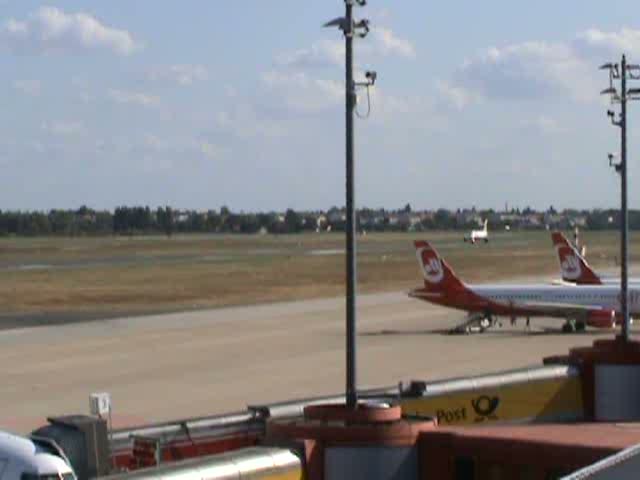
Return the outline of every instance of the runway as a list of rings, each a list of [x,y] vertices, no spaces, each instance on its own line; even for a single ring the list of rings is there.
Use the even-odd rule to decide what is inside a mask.
[[[44,423],[46,416],[88,412],[88,395],[93,392],[106,391],[112,394],[115,425],[119,426],[242,410],[248,405],[342,392],[344,388],[344,298],[329,299],[129,318],[0,331],[0,380],[3,392],[0,396],[0,429],[26,432]],[[598,337],[611,337],[614,333],[589,331],[582,334],[564,335],[559,332],[560,320],[532,320],[533,333],[525,333],[523,324],[480,335],[451,336],[441,333],[463,319],[464,313],[436,307],[407,297],[404,292],[360,296],[358,307],[358,383],[360,387],[388,386],[413,379],[430,380],[539,364],[544,356],[566,353],[571,346],[591,344]]]

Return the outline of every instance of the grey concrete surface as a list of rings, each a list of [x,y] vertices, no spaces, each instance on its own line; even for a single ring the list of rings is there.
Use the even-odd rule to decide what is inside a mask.
[[[118,319],[0,331],[0,428],[24,432],[42,424],[46,416],[88,412],[88,397],[91,392],[107,391],[112,394],[116,426],[228,412],[243,409],[245,405],[342,392],[344,383],[344,298],[331,299]],[[441,333],[463,319],[463,313],[432,306],[398,293],[360,296],[358,314],[358,382],[361,387],[385,386],[412,379],[435,379],[507,369],[540,363],[543,356],[566,353],[571,346],[586,345],[600,337],[613,336],[612,332],[588,331],[582,334],[564,335],[559,332],[560,320],[533,320],[533,332],[525,333],[523,323],[480,335],[451,336]]]

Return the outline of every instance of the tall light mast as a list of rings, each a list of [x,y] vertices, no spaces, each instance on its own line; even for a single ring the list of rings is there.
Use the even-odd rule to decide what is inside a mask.
[[[610,86],[600,93],[610,95],[612,104],[620,104],[621,108],[617,120],[615,111],[608,110],[607,114],[610,118],[613,125],[619,127],[621,131],[620,163],[613,163],[614,154],[608,154],[610,165],[621,175],[621,244],[620,248],[621,254],[621,290],[620,297],[621,313],[623,318],[621,338],[625,341],[630,341],[630,318],[628,304],[628,221],[627,186],[627,101],[640,99],[640,89],[635,88],[627,89],[627,80],[640,80],[640,66],[627,63],[626,56],[623,55],[620,64],[609,63],[602,65],[600,69],[609,71]],[[620,81],[620,93],[614,86],[614,80]]]
[[[356,335],[356,292],[357,280],[356,257],[356,233],[357,223],[355,207],[355,184],[354,147],[354,118],[357,100],[357,88],[362,87],[368,88],[374,85],[377,76],[376,72],[366,72],[366,82],[355,82],[353,72],[353,42],[355,37],[364,38],[369,32],[369,21],[365,19],[356,22],[353,17],[353,6],[366,6],[366,0],[344,0],[345,6],[345,16],[337,18],[325,24],[325,27],[337,27],[341,29],[345,38],[345,58],[346,146],[346,292],[346,394],[347,406],[353,409],[357,408],[358,401],[356,369],[357,354]]]

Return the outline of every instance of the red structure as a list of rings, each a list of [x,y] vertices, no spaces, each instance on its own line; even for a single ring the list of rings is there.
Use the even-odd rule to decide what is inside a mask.
[[[600,420],[596,414],[596,405],[598,401],[598,387],[596,379],[596,373],[599,367],[636,367],[640,368],[640,342],[634,341],[624,341],[620,336],[614,340],[601,340],[595,341],[592,347],[575,348],[571,350],[568,359],[569,363],[578,366],[581,371],[585,415],[585,419],[593,421]],[[639,421],[640,418],[625,418],[622,411],[616,420],[630,420]],[[640,399],[634,397],[633,392],[629,392],[628,400],[638,403]],[[609,395],[624,395],[624,392],[610,392]],[[626,388],[632,388],[631,384],[627,383]],[[623,378],[623,389],[626,383]]]
[[[640,426],[623,426],[616,424],[563,424],[478,427],[441,428],[420,434],[419,446],[422,477],[443,479],[472,478],[478,480],[498,478],[514,478],[539,479],[556,478],[582,468],[640,442]]]
[[[435,429],[437,422],[433,419],[403,419],[400,406],[373,406],[359,405],[354,411],[343,405],[308,406],[304,411],[304,418],[286,421],[281,420],[270,422],[267,427],[267,440],[274,442],[285,440],[292,441],[300,441],[304,446],[307,467],[306,472],[308,480],[323,480],[327,474],[326,469],[335,468],[342,471],[346,479],[348,474],[342,470],[341,455],[347,453],[349,460],[348,468],[359,472],[368,467],[367,463],[373,458],[382,465],[396,465],[409,471],[414,470],[417,476],[419,465],[417,454],[417,442],[421,433]],[[383,472],[378,469],[379,478],[384,478]]]

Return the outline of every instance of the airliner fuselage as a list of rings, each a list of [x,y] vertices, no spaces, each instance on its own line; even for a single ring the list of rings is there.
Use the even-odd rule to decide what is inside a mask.
[[[581,306],[604,310],[620,310],[620,289],[618,285],[584,286],[520,285],[466,285],[467,289],[458,291],[452,290],[440,293],[428,292],[421,287],[411,292],[411,296],[424,299],[434,303],[466,311],[487,312],[497,315],[555,316],[562,317],[568,316],[561,311],[566,307]],[[629,310],[632,315],[640,313],[640,289],[630,287],[629,292]],[[554,305],[558,307],[558,315],[552,315],[550,310]],[[540,304],[541,308],[536,308],[536,304]]]

